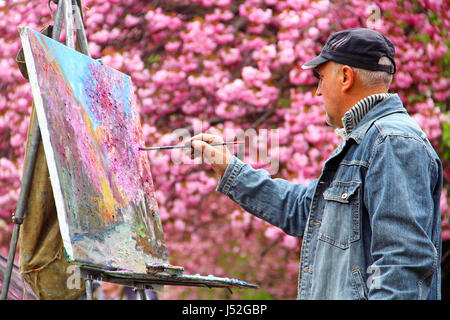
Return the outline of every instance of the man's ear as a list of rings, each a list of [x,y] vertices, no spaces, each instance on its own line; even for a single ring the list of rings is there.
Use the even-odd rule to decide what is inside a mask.
[[[343,92],[346,92],[351,89],[353,85],[355,80],[355,76],[356,76],[352,68],[346,65],[343,65],[341,69],[340,79],[341,83],[341,87]]]

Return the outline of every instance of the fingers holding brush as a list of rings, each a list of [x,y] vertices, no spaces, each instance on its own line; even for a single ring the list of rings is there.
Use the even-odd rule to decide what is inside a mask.
[[[205,162],[212,165],[213,170],[219,175],[223,175],[232,157],[231,153],[228,149],[226,145],[223,145],[224,141],[221,136],[204,133],[195,136],[190,139],[191,147],[191,156],[202,156]],[[221,145],[213,146],[217,143]]]

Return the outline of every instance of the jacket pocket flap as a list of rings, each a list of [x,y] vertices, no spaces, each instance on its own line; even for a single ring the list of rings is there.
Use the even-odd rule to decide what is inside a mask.
[[[361,183],[358,181],[345,182],[339,181],[333,181],[331,185],[323,194],[325,200],[330,200],[339,202],[344,203],[348,203],[352,197],[358,189]]]

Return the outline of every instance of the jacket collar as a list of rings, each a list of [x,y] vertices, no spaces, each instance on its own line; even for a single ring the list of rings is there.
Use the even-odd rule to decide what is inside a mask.
[[[358,144],[360,144],[365,135],[374,122],[379,119],[390,114],[395,113],[402,112],[407,113],[398,95],[399,94],[394,94],[379,103],[366,114],[357,125],[355,129],[351,133],[348,137],[348,139],[352,139]]]

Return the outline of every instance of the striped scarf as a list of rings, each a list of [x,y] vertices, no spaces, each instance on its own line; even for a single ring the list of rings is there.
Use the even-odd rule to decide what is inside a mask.
[[[343,128],[336,129],[336,133],[340,136],[345,140],[351,133],[356,127],[363,117],[377,104],[385,99],[389,97],[394,94],[384,93],[386,94],[374,94],[364,98],[361,100],[345,113],[343,119],[342,117]]]

